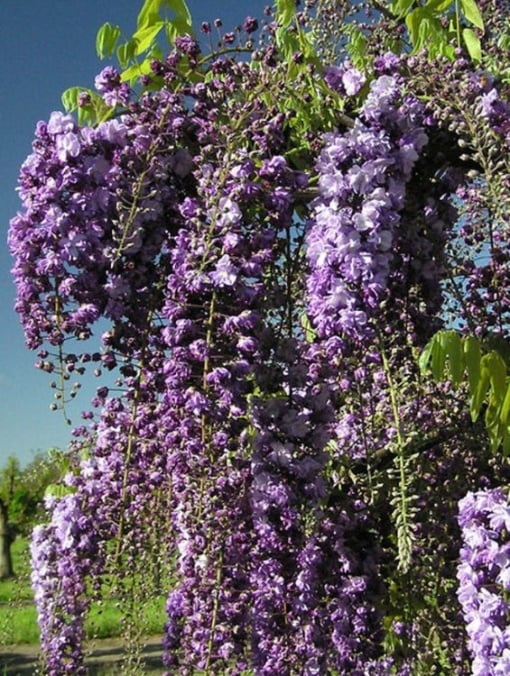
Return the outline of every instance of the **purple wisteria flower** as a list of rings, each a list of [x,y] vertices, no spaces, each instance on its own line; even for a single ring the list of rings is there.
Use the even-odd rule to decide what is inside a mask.
[[[346,335],[358,340],[371,336],[367,325],[384,295],[393,264],[406,186],[421,151],[427,142],[427,137],[420,123],[419,106],[415,100],[402,100],[400,84],[395,76],[383,75],[373,81],[359,118],[346,134],[330,133],[325,136],[325,146],[317,163],[320,195],[315,203],[307,238],[310,273],[308,280],[309,311],[320,336]]]
[[[463,545],[460,551],[460,561],[457,574],[459,585],[457,594],[461,605],[469,641],[468,646],[473,657],[472,673],[478,676],[506,675],[510,666],[510,604],[508,597],[510,585],[510,501],[502,488],[468,493],[459,503],[459,513],[458,520],[462,530]]]
[[[94,84],[96,89],[103,97],[108,106],[114,106],[118,104],[125,105],[130,101],[131,90],[128,84],[121,81],[121,77],[119,72],[114,66],[107,66],[95,77]]]
[[[325,69],[324,76],[326,82],[330,88],[348,96],[354,96],[359,93],[366,81],[366,75],[352,65],[348,62],[346,62],[340,66],[329,66]]]

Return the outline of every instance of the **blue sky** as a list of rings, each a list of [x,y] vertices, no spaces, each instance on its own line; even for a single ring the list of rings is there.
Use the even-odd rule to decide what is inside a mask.
[[[0,42],[4,56],[0,76],[2,103],[0,110],[0,446],[0,468],[10,454],[16,455],[25,464],[38,452],[54,447],[65,448],[70,438],[70,429],[59,412],[51,412],[49,407],[53,399],[48,376],[34,368],[35,355],[26,349],[20,324],[13,310],[14,289],[10,276],[11,261],[6,244],[8,222],[20,207],[15,190],[19,166],[30,152],[34,129],[37,121],[48,119],[50,113],[61,108],[60,97],[65,88],[75,85],[92,86],[94,77],[105,64],[99,61],[95,53],[95,37],[98,28],[106,21],[119,25],[128,36],[133,32],[142,0],[33,0],[27,3],[16,0],[3,0],[0,4]],[[225,31],[240,23],[248,14],[260,18],[268,0],[187,0],[197,28],[203,20],[223,19]],[[86,409],[94,389],[90,387],[82,389],[77,404],[68,410],[74,424],[80,424],[80,411]]]

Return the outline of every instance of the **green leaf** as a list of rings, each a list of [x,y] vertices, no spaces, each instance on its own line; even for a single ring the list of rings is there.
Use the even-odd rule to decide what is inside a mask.
[[[481,60],[481,44],[479,38],[473,30],[469,28],[464,28],[462,31],[462,35],[469,55],[473,61],[477,62]]]
[[[280,27],[288,27],[296,13],[296,5],[295,0],[277,0],[276,5],[276,21]]]
[[[469,336],[464,339],[464,354],[468,375],[468,380],[471,396],[473,396],[480,378],[481,362],[481,352],[479,340],[471,336]]]
[[[412,45],[416,50],[416,43],[418,39],[419,33],[419,28],[421,20],[421,16],[418,8],[407,15],[405,20],[407,28],[408,29]]]
[[[501,425],[499,413],[499,408],[491,401],[490,401],[485,414],[484,421],[489,438],[491,450],[494,454],[495,453],[503,440],[505,433],[505,428]]]
[[[478,7],[475,0],[461,0],[462,10],[467,20],[480,30],[484,30],[484,24],[482,16]]]
[[[122,81],[132,83],[136,80],[142,75],[151,73],[151,67],[152,57],[146,59],[141,63],[136,63],[131,66],[124,71],[123,72],[121,77]]]
[[[145,1],[137,17],[137,26],[138,30],[149,27],[160,20],[160,10],[163,4],[164,0],[145,0]]]
[[[185,19],[180,17],[176,17],[168,22],[167,23],[171,24],[174,28],[176,32],[176,35],[180,36],[188,34],[191,34],[192,30],[191,25]]]
[[[426,345],[418,359],[418,363],[421,373],[423,374],[427,371],[433,348],[435,339],[435,335]]]
[[[137,42],[131,39],[126,42],[122,44],[118,47],[116,52],[117,58],[122,68],[126,68],[135,55],[137,47]]]
[[[46,488],[44,493],[46,497],[52,497],[60,499],[70,494],[75,493],[77,489],[63,484],[49,484]]]
[[[112,55],[114,51],[121,33],[119,26],[108,23],[104,23],[99,30],[96,37],[96,51],[99,58],[103,59]]]
[[[465,368],[465,365],[461,338],[456,331],[443,331],[440,335],[440,343],[448,358],[452,382],[455,387],[458,387],[462,381]]]
[[[162,20],[152,25],[137,30],[132,37],[137,43],[135,54],[137,56],[148,50],[156,41],[155,39],[165,24]]]
[[[276,42],[278,47],[283,55],[288,58],[292,56],[298,49],[298,45],[297,36],[293,33],[289,31],[287,27],[279,27],[276,31]],[[291,77],[289,72],[289,78]]]
[[[432,12],[437,13],[442,13],[452,5],[452,0],[430,0],[425,5],[426,9]]]
[[[361,29],[354,24],[353,24],[345,31],[349,39],[347,45],[347,50],[354,66],[362,71],[366,67],[367,61],[367,40]]]
[[[500,419],[503,425],[507,427],[510,426],[510,381],[508,381],[506,391],[500,411]]]
[[[500,355],[493,351],[483,356],[481,361],[482,369],[486,367],[489,373],[489,377],[492,393],[497,402],[502,402],[506,393],[506,366]]]
[[[409,11],[414,3],[414,0],[397,0],[392,3],[391,10],[393,14],[399,18],[403,18]]]
[[[443,380],[445,372],[446,354],[441,343],[440,333],[434,340],[432,349],[430,366],[433,376],[436,381]]]
[[[508,368],[510,368],[510,342],[504,337],[492,334],[490,334],[484,338],[483,344],[487,349],[487,351],[494,351],[498,353],[505,362]]]
[[[80,87],[71,87],[64,91],[61,97],[62,104],[66,112],[71,112],[77,109],[80,94],[85,90]]]
[[[477,420],[489,389],[490,379],[490,374],[486,363],[483,363],[483,359],[482,357],[480,368],[480,376],[476,384],[471,400],[470,407],[471,417],[474,423]]]
[[[189,26],[190,30],[192,26],[192,16],[185,0],[166,0],[166,3],[168,6],[176,15],[180,20],[185,22]]]
[[[301,324],[304,331],[305,338],[308,343],[313,343],[316,337],[316,332],[313,327],[307,315],[303,313],[301,316]]]

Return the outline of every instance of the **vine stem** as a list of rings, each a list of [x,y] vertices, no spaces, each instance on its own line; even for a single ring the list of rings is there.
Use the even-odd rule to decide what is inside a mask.
[[[400,518],[402,523],[403,537],[401,536],[401,532],[397,524],[397,536],[398,568],[404,573],[409,570],[411,559],[411,550],[410,546],[411,532],[408,511],[408,495],[406,474],[405,451],[404,439],[398,407],[396,391],[396,387],[387,355],[383,345],[381,337],[379,337],[380,349],[384,372],[388,382],[390,398],[393,420],[395,425],[397,442],[397,456],[399,480],[399,492]]]
[[[134,430],[139,397],[141,372],[140,372],[136,390],[135,389],[131,412],[130,425],[128,433],[128,442],[126,452],[123,476],[122,484],[121,503],[120,516],[117,539],[117,544],[114,559],[115,567],[120,563],[121,551],[125,520],[124,517],[126,505],[126,496],[130,463],[132,455],[135,437],[135,432]]]
[[[207,658],[205,668],[205,673],[208,674],[209,672],[212,655],[214,639],[214,634],[217,623],[217,619],[219,606],[219,591],[221,586],[223,561],[223,552],[220,550],[216,572],[213,607],[213,611],[211,620],[211,624],[207,650],[208,650]]]

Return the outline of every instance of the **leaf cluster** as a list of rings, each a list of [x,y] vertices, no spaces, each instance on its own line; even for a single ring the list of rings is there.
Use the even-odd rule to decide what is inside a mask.
[[[107,22],[100,27],[96,37],[96,52],[100,59],[109,59],[115,57],[121,69],[121,80],[132,85],[142,76],[151,73],[151,65],[154,59],[162,59],[163,49],[160,43],[161,35],[165,36],[168,48],[174,44],[177,37],[188,34],[193,35],[191,14],[184,0],[145,0],[137,19],[137,27],[133,35],[122,40],[122,31],[120,26]],[[79,124],[94,125],[113,116],[116,108],[107,106],[101,96],[91,88],[75,86],[66,90],[62,96],[62,103],[67,112],[77,112]]]
[[[508,346],[505,341],[498,341],[498,349],[491,349],[490,343],[484,342],[471,335],[461,336],[456,330],[444,330],[435,334],[425,348],[419,359],[419,365],[423,373],[430,371],[436,381],[450,380],[455,389],[467,384],[469,395],[469,404],[472,421],[476,421],[484,409],[484,420],[492,449],[495,453],[501,445],[505,456],[510,452],[510,376],[508,372]]]
[[[395,0],[391,5],[391,10],[395,17],[405,22],[413,53],[426,49],[430,57],[445,56],[451,59],[455,58],[455,49],[464,47],[473,61],[479,62],[482,56],[480,39],[477,31],[484,31],[484,21],[475,0],[432,0],[422,3],[411,0]]]

